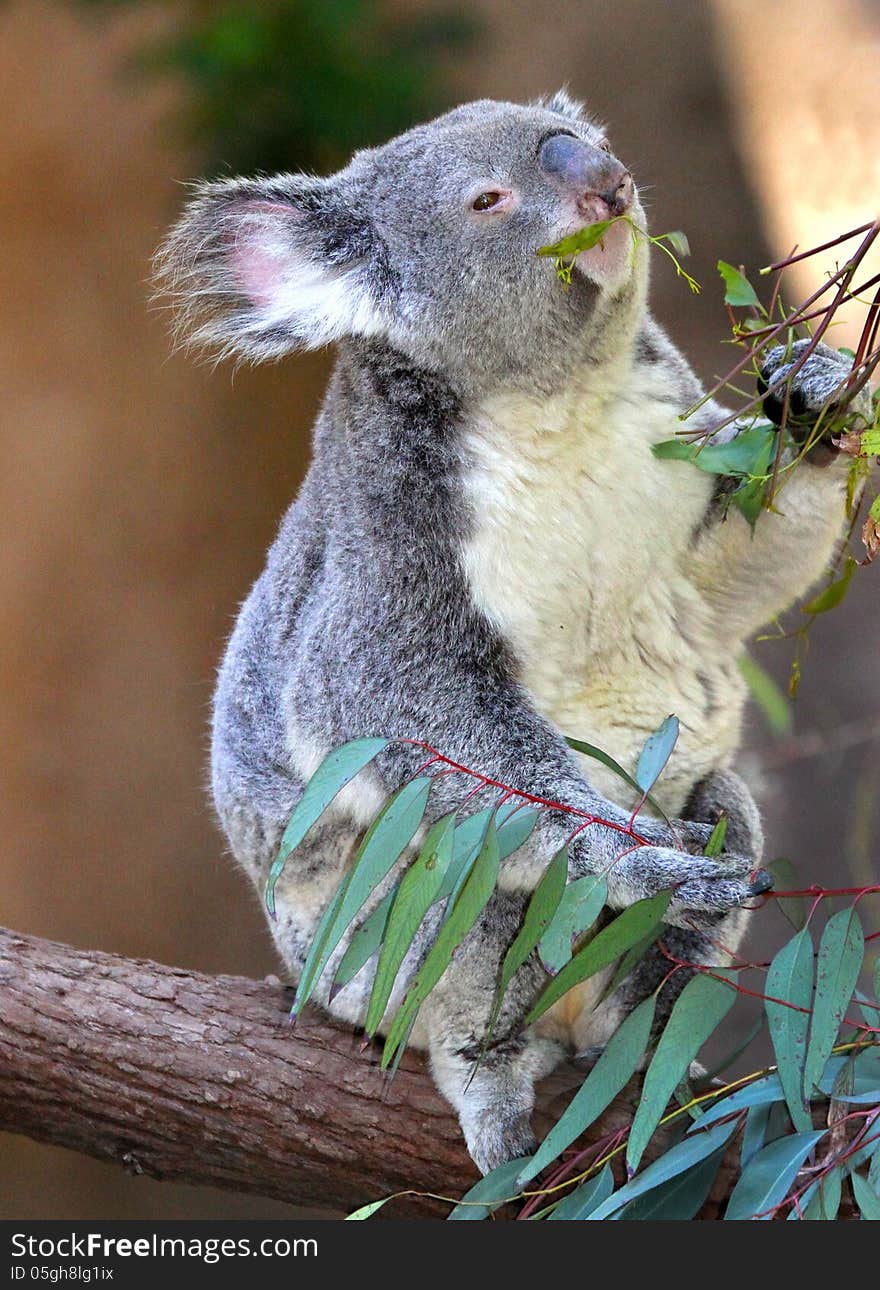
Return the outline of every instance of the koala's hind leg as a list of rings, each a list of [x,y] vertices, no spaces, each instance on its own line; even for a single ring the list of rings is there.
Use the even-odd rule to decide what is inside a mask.
[[[491,1012],[501,960],[520,927],[527,896],[499,892],[494,895],[477,925],[463,942],[442,979],[422,1006],[431,1064],[437,1086],[457,1111],[471,1157],[484,1174],[506,1161],[534,1152],[536,1144],[531,1125],[535,1083],[553,1070],[564,1054],[563,1045],[519,1026],[547,978],[534,956],[516,973],[506,994],[490,1044],[476,1068]]]

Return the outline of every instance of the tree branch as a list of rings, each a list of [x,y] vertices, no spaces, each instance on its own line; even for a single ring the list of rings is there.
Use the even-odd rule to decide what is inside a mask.
[[[457,1119],[435,1089],[421,1055],[407,1052],[392,1082],[380,1075],[375,1051],[312,1012],[292,1028],[288,1020],[289,994],[276,983],[206,975],[98,952],[89,952],[0,929],[0,1128],[120,1164],[134,1173],[258,1194],[290,1203],[345,1211],[407,1188],[456,1199],[477,1179],[476,1171],[466,1152]],[[570,1064],[541,1085],[536,1121],[539,1129],[556,1120],[583,1073]],[[427,1197],[407,1196],[381,1211],[392,1217],[444,1216],[449,1207]],[[634,1094],[626,1091],[591,1134],[597,1138],[632,1119]],[[730,1170],[724,1170],[713,1195],[729,1190]]]

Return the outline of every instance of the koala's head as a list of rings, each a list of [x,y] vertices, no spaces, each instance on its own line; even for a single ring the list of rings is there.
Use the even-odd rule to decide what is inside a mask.
[[[383,339],[420,365],[447,373],[466,384],[519,380],[554,369],[577,353],[593,319],[638,298],[647,260],[624,219],[611,226],[601,244],[577,257],[570,287],[561,284],[551,258],[537,256],[537,250],[593,222],[625,214],[643,228],[644,218],[630,174],[613,154],[601,128],[586,117],[581,106],[562,94],[528,107],[486,100],[462,106],[377,148],[357,153],[345,169],[327,178],[290,174],[267,178],[228,180],[202,185],[160,254],[159,273],[175,297],[182,334],[221,355],[235,354],[253,361],[352,337]]]

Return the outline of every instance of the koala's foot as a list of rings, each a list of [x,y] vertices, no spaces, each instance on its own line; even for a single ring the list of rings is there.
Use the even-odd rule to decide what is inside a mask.
[[[563,1055],[562,1044],[524,1031],[485,1053],[478,1067],[474,1070],[481,1044],[471,1041],[460,1047],[455,1041],[457,1037],[447,1031],[440,1037],[432,1037],[430,1048],[432,1072],[440,1090],[457,1111],[469,1152],[483,1175],[509,1160],[530,1155],[536,1150],[536,1142],[531,1123],[535,1083],[554,1069]]]
[[[786,387],[790,385],[787,426],[796,442],[805,443],[820,416],[824,413],[823,422],[827,427],[811,452],[813,459],[821,463],[831,460],[837,451],[831,441],[832,435],[841,432],[840,415],[866,426],[871,423],[872,409],[870,392],[866,386],[839,412],[838,407],[844,396],[843,384],[852,367],[851,359],[820,343],[798,372],[792,375],[794,367],[810,342],[802,339],[789,346],[779,345],[770,350],[765,359],[758,381],[759,393],[764,394],[763,405],[766,414],[777,427],[781,424],[785,405]]]
[[[759,811],[750,791],[742,778],[730,770],[720,770],[711,773],[695,786],[685,808],[687,819],[715,826],[723,813],[728,821],[725,843],[726,850],[750,857],[755,867],[760,864],[764,847],[764,835]]]
[[[483,1176],[508,1161],[530,1156],[537,1150],[537,1141],[532,1129],[530,1114],[509,1114],[505,1108],[495,1105],[488,1108],[474,1118],[461,1116],[461,1123],[469,1153]]]

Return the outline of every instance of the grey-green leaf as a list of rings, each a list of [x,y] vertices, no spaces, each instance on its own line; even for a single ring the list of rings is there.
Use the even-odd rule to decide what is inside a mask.
[[[394,887],[364,921],[353,936],[335,972],[333,994],[348,984],[379,948],[383,939],[392,907],[398,888]]]
[[[705,1127],[718,1120],[738,1111],[759,1106],[767,1106],[782,1100],[784,1096],[782,1086],[777,1074],[771,1074],[754,1081],[721,1098],[706,1110],[697,1125],[692,1126],[689,1132]]]
[[[812,1121],[804,1100],[804,1073],[813,986],[813,946],[808,929],[804,928],[787,942],[775,956],[768,971],[765,1007],[779,1074],[795,1130],[807,1132],[812,1128]],[[771,997],[784,1002],[772,1002]]]
[[[679,721],[673,714],[665,719],[657,730],[648,737],[638,759],[635,775],[636,782],[643,793],[649,792],[656,782],[669,759],[679,735]]]
[[[606,1163],[600,1173],[593,1178],[587,1180],[557,1203],[549,1216],[549,1220],[580,1221],[589,1218],[593,1211],[613,1193],[614,1181],[610,1164]]]
[[[674,1090],[697,1053],[735,1003],[736,993],[731,986],[704,973],[697,973],[687,984],[675,1003],[648,1070],[627,1145],[627,1167],[631,1172],[635,1170]]]
[[[573,941],[592,926],[605,904],[607,897],[607,883],[603,874],[594,874],[578,879],[567,885],[555,915],[539,943],[539,954],[542,964],[548,972],[555,976],[571,958]]]
[[[863,1219],[871,1221],[880,1220],[880,1196],[869,1183],[859,1174],[854,1172],[851,1176],[851,1181],[855,1199]]]
[[[612,1195],[590,1215],[592,1221],[604,1220],[628,1203],[688,1169],[718,1151],[730,1138],[738,1126],[738,1121],[734,1120],[688,1136],[655,1160]]]
[[[371,1202],[357,1209],[346,1216],[346,1221],[356,1221],[369,1219],[370,1217],[393,1197],[389,1196],[376,1201]]]
[[[827,1059],[836,1041],[841,1022],[852,997],[864,957],[864,936],[856,909],[841,910],[829,919],[821,937],[816,965],[816,989],[804,1073],[804,1089],[808,1099],[820,1079]]]
[[[807,1133],[799,1133],[781,1138],[757,1152],[738,1180],[728,1203],[725,1220],[742,1221],[759,1217],[770,1218],[769,1212],[782,1202],[808,1154],[825,1133],[824,1129]]]
[[[840,1170],[835,1169],[825,1176],[821,1181],[803,1213],[804,1219],[808,1221],[834,1221],[837,1217],[842,1195],[842,1176]],[[803,1200],[800,1205],[803,1209]]]
[[[298,1015],[321,976],[332,954],[347,928],[366,900],[388,873],[416,834],[423,818],[432,784],[430,777],[419,777],[404,785],[391,799],[367,831],[347,878],[340,888],[333,906],[333,916],[313,938],[298,986],[292,1014]]]
[[[520,1189],[516,1186],[516,1178],[527,1157],[505,1162],[477,1182],[465,1195],[448,1216],[448,1221],[473,1221],[486,1219],[491,1212],[508,1201],[515,1199]]]
[[[576,1139],[597,1119],[626,1084],[636,1070],[648,1044],[655,1011],[655,998],[653,994],[640,1003],[613,1034],[583,1084],[519,1176],[519,1184],[523,1185],[539,1173]]]
[[[388,1031],[382,1057],[382,1068],[387,1068],[408,1032],[421,1004],[440,979],[449,964],[454,951],[474,925],[493,893],[498,874],[499,854],[497,835],[494,825],[490,820],[482,848],[457,897],[447,915],[423,964],[412,983]]]
[[[671,892],[663,891],[637,902],[625,910],[574,956],[548,984],[524,1021],[530,1025],[570,989],[614,962],[619,956],[654,929],[659,929],[671,898]]]
[[[265,893],[265,903],[270,914],[274,916],[275,910],[274,894],[276,885],[288,857],[343,787],[386,747],[390,741],[383,738],[365,738],[351,741],[330,752],[310,779],[284,831],[277,855],[271,867]]]
[[[378,959],[365,1021],[365,1032],[372,1037],[378,1028],[387,1007],[400,967],[427,912],[434,901],[452,858],[455,822],[454,813],[437,821],[428,831],[418,857],[409,867],[399,885]]]
[[[569,747],[584,756],[597,761],[615,774],[632,789],[641,794],[642,790],[636,780],[614,759],[597,746],[579,739],[567,736],[564,738]],[[666,816],[658,802],[649,794],[644,794],[645,800],[660,817],[666,820]]]
[[[503,960],[484,1043],[490,1042],[505,995],[515,974],[535,949],[557,911],[565,890],[568,870],[568,852],[564,849],[556,853],[538,883],[529,902],[521,929],[508,949]]]
[[[765,1144],[772,1103],[754,1105],[749,1109],[744,1126],[740,1157],[741,1169],[745,1167],[754,1156]]]
[[[726,1147],[722,1146],[704,1160],[700,1161],[681,1174],[631,1202],[618,1217],[622,1220],[660,1221],[679,1220],[691,1220],[697,1215],[708,1197],[726,1151]]]

